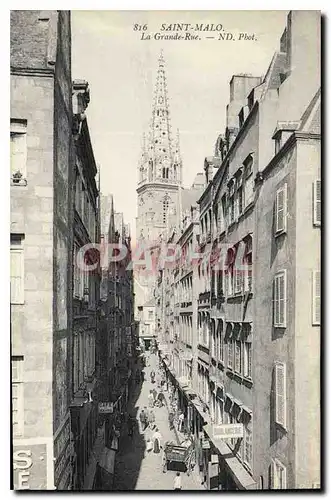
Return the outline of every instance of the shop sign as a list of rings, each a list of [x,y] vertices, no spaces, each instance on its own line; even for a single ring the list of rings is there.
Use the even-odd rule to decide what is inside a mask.
[[[210,443],[208,439],[203,439],[202,442],[202,449],[210,449]]]
[[[109,414],[113,413],[113,403],[109,402],[100,402],[98,406],[100,415],[101,414]]]
[[[47,490],[47,457],[46,444],[38,444],[40,445],[20,446],[13,446],[13,472],[14,490]]]
[[[221,425],[214,425],[213,428],[213,437],[216,439],[242,438],[243,438],[243,424],[223,424]]]

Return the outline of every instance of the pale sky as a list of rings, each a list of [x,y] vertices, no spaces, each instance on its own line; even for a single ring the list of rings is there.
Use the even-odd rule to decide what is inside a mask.
[[[101,170],[101,190],[103,194],[113,193],[116,211],[123,212],[125,221],[130,223],[133,237],[135,233],[137,170],[141,149],[143,132],[148,130],[152,108],[152,101],[157,69],[157,61],[161,48],[164,52],[173,138],[179,127],[183,167],[183,178],[185,187],[191,185],[196,173],[203,170],[204,157],[212,155],[218,134],[224,132],[226,106],[229,100],[229,82],[233,74],[246,73],[258,76],[265,75],[274,52],[279,49],[279,39],[286,25],[287,11],[84,11],[72,10],[72,77],[87,80],[90,86],[91,100],[87,110],[88,121],[95,159]],[[222,24],[224,32],[232,33],[236,40],[217,41],[218,34],[210,32],[198,33],[202,40],[140,40],[141,32],[133,31],[134,24],[145,24],[149,25],[146,33],[160,33],[161,23]],[[238,40],[238,34],[244,32],[255,35],[256,41]],[[215,39],[203,38],[215,35]],[[163,34],[175,34],[171,31]]]

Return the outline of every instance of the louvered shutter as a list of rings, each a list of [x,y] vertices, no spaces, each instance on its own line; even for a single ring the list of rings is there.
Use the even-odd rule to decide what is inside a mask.
[[[283,363],[277,363],[275,366],[275,419],[277,423],[281,425],[285,428],[286,426],[286,365]]]
[[[276,232],[285,232],[286,230],[286,223],[287,201],[287,184],[285,184],[282,188],[277,191],[276,196]]]
[[[313,274],[313,281],[312,279],[313,285],[313,324],[315,325],[319,325],[320,323],[320,297],[321,293],[320,280],[320,271],[314,271]]]
[[[313,221],[314,225],[319,226],[321,223],[321,181],[317,179],[314,183],[313,190]]]
[[[274,326],[279,327],[286,327],[286,312],[287,294],[287,290],[286,271],[282,271],[282,272],[275,276],[274,283]]]

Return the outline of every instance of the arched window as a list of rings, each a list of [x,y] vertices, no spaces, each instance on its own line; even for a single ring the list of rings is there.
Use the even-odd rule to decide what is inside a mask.
[[[152,181],[153,179],[153,162],[151,159],[149,162],[149,181]]]
[[[162,172],[162,178],[164,179],[168,179],[169,174],[169,170],[168,167],[163,167]]]

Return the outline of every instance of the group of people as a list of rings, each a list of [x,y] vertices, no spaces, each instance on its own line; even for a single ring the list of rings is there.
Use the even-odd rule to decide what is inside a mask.
[[[160,407],[164,406],[165,402],[165,398],[163,393],[162,390],[158,393],[154,387],[152,390],[151,388],[149,395],[148,394],[148,399],[149,407],[151,408],[156,407],[154,406]]]
[[[148,411],[147,407],[144,407],[141,411],[139,416],[140,424],[141,422],[141,427],[143,432],[148,428],[153,429],[155,425],[155,415],[152,409]]]

